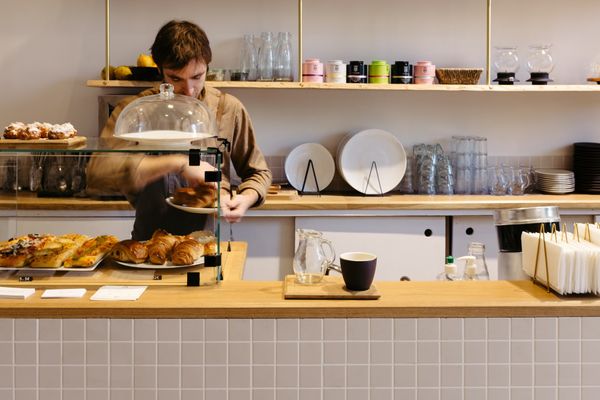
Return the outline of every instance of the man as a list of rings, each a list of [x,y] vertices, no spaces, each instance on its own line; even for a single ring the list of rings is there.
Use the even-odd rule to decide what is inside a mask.
[[[176,94],[194,97],[204,102],[216,117],[219,138],[226,138],[231,144],[231,151],[226,151],[223,156],[221,205],[223,217],[229,222],[238,222],[249,208],[263,203],[272,177],[265,160],[256,142],[250,117],[239,100],[216,89],[204,86],[207,71],[212,55],[208,39],[204,31],[194,23],[174,20],[167,23],[159,31],[151,48],[152,56],[162,74],[164,82],[172,84]],[[92,195],[96,193],[117,192],[125,194],[136,209],[136,219],[132,236],[135,240],[148,240],[156,228],[161,228],[175,234],[186,234],[202,228],[206,222],[206,215],[192,214],[170,207],[164,199],[172,194],[173,187],[181,184],[180,177],[189,185],[202,182],[209,165],[204,163],[199,167],[189,166],[187,156],[182,154],[155,156],[133,156],[107,157],[95,156],[88,165],[87,173],[88,193]],[[125,106],[137,98],[159,93],[156,88],[141,92],[137,97],[127,98],[116,107],[101,134],[102,137],[112,137],[116,120]],[[235,197],[230,196],[230,163],[242,180]],[[219,142],[215,139],[207,139],[202,145],[217,147]]]

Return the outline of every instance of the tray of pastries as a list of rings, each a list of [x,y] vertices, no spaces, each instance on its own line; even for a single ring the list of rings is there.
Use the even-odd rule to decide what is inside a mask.
[[[0,243],[0,271],[27,271],[43,269],[90,271],[95,269],[118,241],[117,237],[110,235],[105,235],[94,237],[78,234],[53,235],[49,234],[29,234],[19,236]]]
[[[217,199],[217,192],[215,186],[209,183],[205,183],[194,187],[186,187],[178,188],[173,195],[167,198],[166,201],[170,206],[190,213],[203,214],[209,214],[216,213],[218,210],[215,203]]]
[[[147,269],[165,269],[189,267],[204,264],[204,254],[213,254],[217,253],[216,238],[210,231],[200,231],[194,232],[189,235],[174,235],[160,229],[154,232],[152,238],[147,241],[126,240],[118,242],[112,249],[111,257],[117,264],[128,267]]]
[[[36,122],[30,123],[14,122],[6,126],[0,142],[0,147],[10,148],[37,147],[43,148],[46,147],[68,147],[79,146],[85,144],[87,139],[83,136],[78,136],[78,132],[71,123],[53,124],[46,122]]]

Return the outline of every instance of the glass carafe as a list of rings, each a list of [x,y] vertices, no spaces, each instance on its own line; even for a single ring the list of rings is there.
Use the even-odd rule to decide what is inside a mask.
[[[272,32],[261,32],[261,44],[258,56],[258,81],[273,81],[273,59],[274,55],[273,42]]]
[[[276,81],[292,81],[291,60],[291,45],[290,40],[291,34],[288,32],[279,32],[277,38],[277,44],[274,59],[274,77]]]
[[[475,257],[476,270],[477,280],[489,280],[489,274],[485,257],[485,246],[483,243],[475,242],[471,242],[468,247],[468,255]]]
[[[321,281],[328,268],[333,262],[335,258],[335,253],[332,244],[329,240],[323,238],[322,233],[314,230],[304,229],[297,229],[298,240],[298,247],[295,254],[293,262],[293,267],[296,279],[299,283],[308,284],[317,283]],[[329,249],[326,252],[325,248]]]
[[[242,57],[241,62],[241,72],[246,73],[246,79],[249,81],[255,81],[257,78],[258,52],[255,43],[255,36],[251,34],[245,34],[243,41]]]

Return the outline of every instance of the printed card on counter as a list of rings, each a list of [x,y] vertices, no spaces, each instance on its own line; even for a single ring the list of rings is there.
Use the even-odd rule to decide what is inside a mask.
[[[83,288],[73,288],[71,289],[47,289],[42,293],[41,298],[80,298],[84,296],[87,290]]]
[[[24,288],[4,287],[0,287],[0,298],[11,299],[25,299],[35,293],[35,288]]]
[[[143,293],[146,290],[147,286],[102,286],[91,296],[90,300],[127,300],[131,301],[139,299],[139,298]]]

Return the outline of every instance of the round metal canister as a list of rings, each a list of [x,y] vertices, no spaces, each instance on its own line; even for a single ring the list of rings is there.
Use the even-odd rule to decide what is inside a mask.
[[[521,232],[539,232],[541,225],[544,225],[545,231],[550,232],[552,228],[552,224],[556,224],[556,229],[560,231],[560,218],[557,206],[543,206],[541,207],[534,207],[496,210],[494,213],[494,221],[497,232],[499,244],[499,248],[501,252],[521,252]]]

